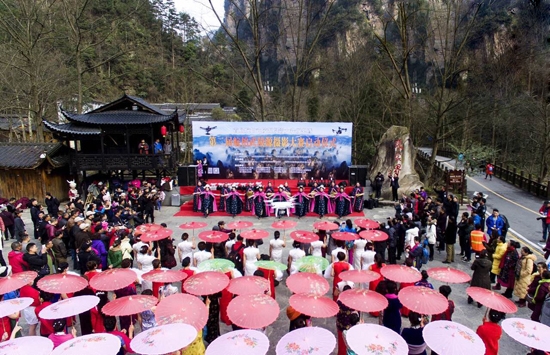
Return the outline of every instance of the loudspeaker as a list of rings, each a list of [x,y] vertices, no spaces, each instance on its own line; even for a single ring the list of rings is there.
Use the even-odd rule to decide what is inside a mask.
[[[350,185],[355,185],[358,181],[362,187],[363,186],[364,186],[366,182],[368,170],[368,167],[365,165],[356,166],[358,165],[354,166],[350,166],[349,169],[350,175],[349,177]]]
[[[181,186],[196,186],[197,183],[196,178],[196,166],[180,166],[182,167],[178,167],[178,173],[177,171],[178,179],[178,185]]]

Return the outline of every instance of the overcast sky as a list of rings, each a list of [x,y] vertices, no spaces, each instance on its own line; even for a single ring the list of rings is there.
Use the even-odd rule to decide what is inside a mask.
[[[202,31],[216,30],[220,26],[216,17],[211,8],[208,0],[173,0],[178,10],[185,12],[192,16],[205,30]],[[216,10],[221,18],[223,18],[224,12],[224,0],[212,0]]]

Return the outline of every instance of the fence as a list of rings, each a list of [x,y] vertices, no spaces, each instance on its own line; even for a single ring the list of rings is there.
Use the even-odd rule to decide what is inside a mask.
[[[445,186],[448,191],[452,191],[456,194],[462,194],[461,199],[463,199],[463,194],[467,194],[467,182],[465,178],[465,174],[463,170],[451,170],[446,167],[444,163],[436,160],[433,164],[433,170],[431,179],[437,184]],[[430,164],[431,155],[418,149],[417,151],[417,161],[426,171]],[[457,175],[462,175],[462,181],[458,184],[454,183]]]

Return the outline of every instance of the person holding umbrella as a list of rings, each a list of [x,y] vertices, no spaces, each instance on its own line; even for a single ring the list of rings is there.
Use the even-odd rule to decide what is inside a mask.
[[[490,309],[488,313],[488,318],[484,316],[483,324],[479,326],[476,332],[479,337],[481,338],[485,345],[486,350],[485,355],[497,355],[499,348],[499,341],[502,335],[502,328],[498,323],[505,318],[505,314],[496,310]]]
[[[401,335],[406,342],[409,348],[409,354],[422,355],[427,355],[426,348],[427,346],[424,340],[423,335],[423,330],[424,326],[422,317],[419,313],[415,312],[410,312],[408,317],[410,322],[411,327],[402,329]]]
[[[470,286],[474,286],[484,288],[490,290],[491,288],[491,284],[490,275],[493,264],[487,257],[489,253],[485,249],[480,252],[479,257],[472,263],[471,270],[473,270],[472,278],[470,282]],[[473,299],[468,295],[468,304],[473,303]],[[477,304],[478,308],[481,308],[482,304],[478,302]]]
[[[402,305],[398,298],[397,284],[393,281],[386,281],[385,284],[387,291],[385,296],[388,300],[388,307],[383,311],[383,315],[382,324],[386,327],[394,331],[399,334],[401,333],[401,316],[400,311],[403,306]]]
[[[338,283],[343,280],[340,278],[340,274],[345,271],[353,269],[351,265],[345,261],[346,256],[344,252],[338,252],[337,257],[338,261],[332,264],[331,276],[333,277],[333,300],[336,301],[338,297],[337,288],[338,290]]]
[[[71,328],[71,333],[67,334],[65,331],[67,325],[65,320],[67,319],[64,318],[53,321],[53,328],[54,332],[47,337],[52,341],[54,345],[54,349],[63,343],[76,337],[76,328],[74,327]]]

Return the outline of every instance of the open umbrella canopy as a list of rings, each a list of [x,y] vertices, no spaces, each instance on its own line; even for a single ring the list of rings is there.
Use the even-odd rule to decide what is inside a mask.
[[[83,277],[66,274],[52,274],[44,277],[38,281],[37,286],[40,290],[55,294],[68,293],[73,293],[81,290],[88,286],[88,282]]]
[[[80,314],[89,310],[96,306],[100,301],[99,297],[91,295],[83,295],[81,296],[77,296],[62,300],[52,304],[42,309],[39,314],[39,318],[49,319],[53,320],[63,318],[74,316]]]
[[[382,276],[380,274],[374,271],[368,270],[348,270],[340,273],[340,278],[345,281],[348,281],[358,283],[365,283],[377,280]]]
[[[114,335],[106,333],[94,333],[74,338],[63,343],[54,349],[51,355],[67,355],[102,354],[106,355],[109,354],[118,354],[121,346],[121,342],[120,338]]]
[[[17,338],[5,341],[0,344],[0,355],[12,355],[16,354],[21,355],[29,354],[36,355],[49,355],[52,351],[54,346],[53,342],[49,339],[45,337],[39,336],[25,336],[23,337]]]
[[[520,343],[534,349],[548,352],[550,349],[550,327],[538,322],[527,319],[519,318],[507,318],[502,323],[502,329],[511,337]]]
[[[338,299],[346,306],[355,310],[363,312],[376,312],[384,310],[388,305],[388,301],[385,297],[380,294],[376,292],[365,289],[352,289],[341,292]]]
[[[142,275],[142,278],[147,281],[153,282],[166,283],[178,282],[183,280],[187,278],[187,274],[179,271],[171,270],[152,270]]]
[[[451,355],[461,355],[465,354],[472,355],[481,355],[485,354],[485,346],[481,338],[474,331],[463,325],[455,322],[440,320],[442,321],[433,321],[425,326],[422,333],[425,341],[432,351],[442,354]]]
[[[284,271],[287,269],[287,265],[274,261],[267,261],[259,260],[261,261],[257,261],[253,264],[259,268],[261,268],[271,270],[275,270]]]
[[[321,296],[309,294],[310,295],[300,294],[293,294],[289,299],[289,304],[297,311],[303,314],[308,315],[312,317],[319,318],[326,318],[334,316],[338,313],[339,308],[336,302],[329,298]]]
[[[238,296],[230,301],[227,310],[228,315],[231,322],[240,327],[250,329],[259,329],[267,326],[271,324],[277,319],[280,310],[278,304],[274,299],[267,295],[246,295]]]
[[[437,267],[435,268],[431,268],[427,270],[429,276],[434,279],[442,282],[449,283],[465,283],[471,281],[471,276],[464,272],[460,270],[448,267]]]
[[[217,293],[221,291],[228,286],[229,282],[229,278],[224,274],[219,272],[209,271],[198,273],[190,277],[184,282],[183,287],[186,292],[197,296],[210,295]]]
[[[298,273],[291,275],[287,278],[286,283],[287,287],[294,293],[301,294],[314,294],[320,296],[324,295],[329,291],[330,287],[328,281],[322,276],[312,273],[307,272],[303,273]]]
[[[102,308],[102,312],[107,315],[114,316],[127,316],[137,314],[145,311],[150,310],[157,304],[158,300],[156,297],[145,295],[133,295],[129,296],[125,296],[121,297],[109,302]]]
[[[93,289],[97,290],[106,291],[113,291],[124,288],[137,281],[137,275],[133,270],[127,269],[116,268],[114,269],[106,270],[94,276],[90,281],[90,285]]]
[[[317,273],[327,269],[329,265],[329,263],[327,259],[320,256],[308,256],[298,259],[295,264],[297,269],[301,272]]]
[[[313,227],[318,230],[327,230],[325,231],[335,230],[339,229],[339,228],[338,224],[332,222],[324,221],[320,221],[322,222],[318,222],[314,223]]]
[[[272,228],[277,229],[283,229],[281,230],[291,229],[295,227],[296,227],[297,223],[296,221],[288,220],[278,220],[280,221],[273,222],[271,226]]]
[[[235,264],[231,261],[227,259],[217,258],[213,259],[209,259],[201,262],[197,267],[198,271],[202,272],[207,271],[215,271],[224,273],[232,270],[235,268]]]
[[[210,343],[206,351],[205,355],[241,355],[245,354],[252,355],[265,355],[269,349],[269,340],[265,334],[256,330],[245,329],[243,330],[238,330],[226,333],[220,336]]]
[[[513,313],[517,312],[517,306],[513,302],[506,298],[502,295],[493,291],[478,287],[473,286],[466,288],[466,293],[473,299],[483,305],[489,308],[505,313]]]
[[[193,221],[191,222],[187,222],[180,225],[179,228],[186,230],[188,229],[190,230],[199,229],[203,228],[207,226],[207,223],[203,222],[197,222]]]
[[[154,327],[140,333],[133,338],[130,344],[133,351],[139,354],[147,355],[168,354],[186,347],[193,342],[197,335],[197,330],[189,324],[175,323],[177,324],[167,324]]]
[[[235,229],[239,230],[252,227],[253,225],[253,223],[248,221],[232,221],[234,222],[230,222],[227,226],[228,229]]]
[[[399,300],[403,305],[411,310],[421,314],[431,315],[444,313],[448,308],[448,302],[447,298],[437,291],[427,287],[419,286],[412,287],[407,287],[400,290],[398,296]]]
[[[165,228],[146,232],[141,235],[141,241],[146,242],[158,241],[164,239],[165,239],[171,236],[173,232],[171,229]]]
[[[420,272],[410,267],[403,265],[386,265],[380,269],[382,275],[387,279],[400,283],[414,283],[420,281],[422,277]]]
[[[354,222],[356,225],[362,228],[369,229],[378,229],[380,225],[379,224],[377,221],[372,220],[364,218],[358,218],[360,219],[355,219]]]
[[[302,354],[313,355],[324,355],[331,354],[336,346],[336,338],[331,332],[323,328],[317,327],[304,327],[292,331],[284,335],[279,341],[276,348],[276,355],[298,355]]]
[[[312,232],[303,230],[297,230],[290,233],[290,237],[294,240],[303,243],[310,243],[319,240],[319,236],[316,234]]]
[[[218,231],[204,231],[200,233],[199,232],[198,238],[206,242],[213,243],[220,243],[225,241],[229,239],[229,234]]]
[[[269,281],[263,277],[255,276],[245,276],[231,279],[229,285],[226,289],[231,293],[236,295],[240,295],[263,294],[269,290]]]
[[[390,237],[385,232],[378,230],[364,230],[366,231],[361,231],[359,234],[360,237],[366,240],[374,242],[379,242],[387,240]]]
[[[17,298],[3,301],[0,302],[0,318],[13,314],[22,310],[29,306],[33,303],[33,299],[29,297],[21,297]]]
[[[360,237],[355,233],[347,232],[333,232],[331,235],[332,238],[338,240],[347,241],[351,241],[356,240]]]
[[[151,232],[163,229],[163,226],[159,225],[161,224],[148,223],[147,224],[143,224],[136,227],[135,226],[135,230],[141,232],[141,234],[149,232]]]
[[[5,294],[16,290],[28,284],[34,280],[39,275],[33,271],[27,271],[18,273],[0,279],[0,294]]]
[[[257,240],[265,238],[269,236],[269,234],[267,231],[263,230],[252,229],[245,231],[241,232],[241,236],[245,239],[253,240]]]
[[[375,354],[408,355],[409,353],[409,349],[407,344],[403,338],[396,332],[386,327],[375,324],[359,324],[352,327],[347,331],[346,338],[346,342],[351,349],[359,355]]]
[[[186,294],[179,293],[168,296],[160,301],[155,311],[155,317],[158,325],[177,323],[183,323],[192,325],[198,332],[206,325],[208,318],[208,310],[203,302],[197,297]]]

